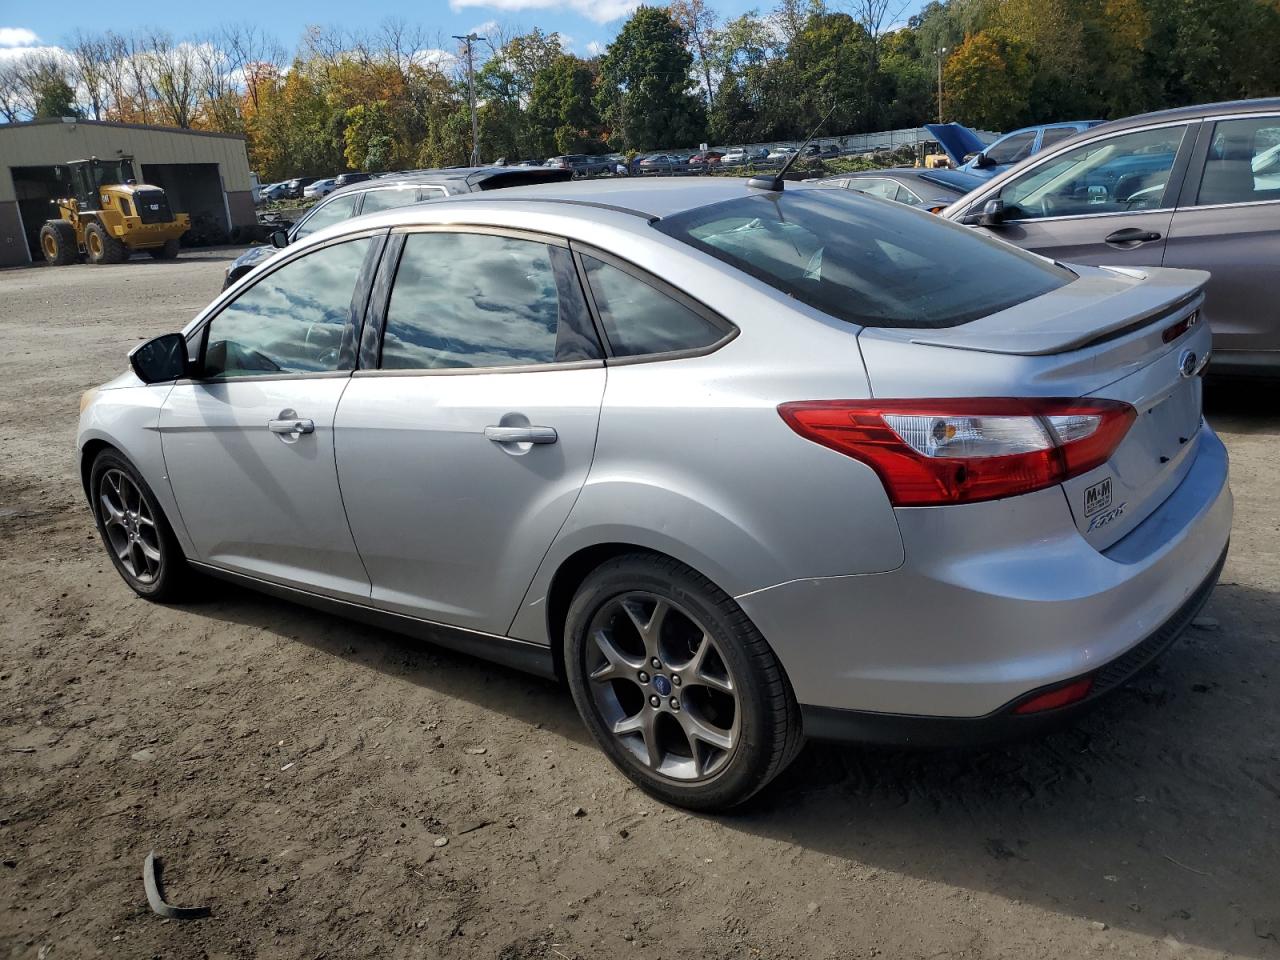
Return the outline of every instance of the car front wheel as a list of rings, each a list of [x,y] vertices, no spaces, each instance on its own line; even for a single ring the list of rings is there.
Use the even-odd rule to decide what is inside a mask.
[[[90,488],[93,511],[100,535],[114,566],[130,588],[144,598],[160,602],[180,600],[189,579],[189,568],[171,529],[148,486],[131,464],[115,451],[105,450],[95,458],[90,474]]]
[[[784,672],[768,644],[734,601],[706,578],[674,559],[633,553],[606,562],[585,579],[569,608],[565,639],[565,668],[575,703],[597,743],[633,782],[662,801],[698,810],[724,809],[745,801],[785,769],[802,744],[799,710]]]

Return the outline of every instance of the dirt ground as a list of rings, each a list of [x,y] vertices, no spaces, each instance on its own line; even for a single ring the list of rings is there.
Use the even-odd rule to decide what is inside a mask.
[[[659,805],[629,785],[591,745],[566,692],[554,684],[222,585],[197,604],[162,608],[134,598],[105,557],[79,488],[73,446],[79,393],[124,369],[126,350],[143,338],[179,328],[218,291],[227,250],[160,262],[0,271],[0,861],[0,957],[243,958],[599,958],[1280,957],[1280,484],[1277,479],[1280,403],[1277,388],[1212,384],[1208,415],[1231,448],[1237,514],[1231,558],[1205,618],[1157,668],[1072,729],[1028,745],[969,752],[910,753],[810,744],[792,769],[747,808],[732,816],[695,816]],[[170,900],[213,907],[207,919],[167,921],[148,911],[140,871],[150,849],[162,856]]]

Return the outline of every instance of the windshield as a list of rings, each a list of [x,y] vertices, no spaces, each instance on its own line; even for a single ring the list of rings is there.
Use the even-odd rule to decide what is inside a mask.
[[[1048,261],[907,206],[875,200],[852,193],[822,189],[792,189],[749,196],[702,207],[659,221],[655,227],[807,304],[840,319],[865,326],[935,328],[959,325],[1050,292],[1076,279],[1073,273]]]

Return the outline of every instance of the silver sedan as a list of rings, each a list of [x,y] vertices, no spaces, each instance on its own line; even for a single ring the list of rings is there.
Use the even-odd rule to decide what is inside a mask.
[[[758,182],[661,179],[544,185],[397,209],[340,223],[297,243],[235,283],[182,330],[136,348],[129,372],[84,396],[78,440],[84,485],[108,554],[129,587],[156,602],[175,599],[196,575],[213,575],[565,681],[593,737],[626,775],[657,797],[693,808],[718,809],[746,800],[787,766],[806,736],[909,743],[978,741],[1025,733],[1072,716],[1162,653],[1206,601],[1224,560],[1232,513],[1224,447],[1201,417],[1201,373],[1209,351],[1200,272],[1062,266],[904,206],[853,193]]]

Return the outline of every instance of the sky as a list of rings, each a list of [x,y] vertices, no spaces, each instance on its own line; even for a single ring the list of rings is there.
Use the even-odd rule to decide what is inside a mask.
[[[219,0],[209,3],[170,3],[128,7],[138,15],[137,27],[166,30],[178,38],[212,32],[225,23],[256,23],[269,30],[291,52],[307,24],[373,27],[390,16],[423,25],[429,38],[447,48],[454,47],[450,37],[474,31],[483,34],[499,25],[511,33],[539,28],[546,32],[559,32],[567,49],[584,57],[602,51],[640,0],[420,0],[416,4],[395,0],[283,0]],[[121,17],[119,5],[74,0],[45,4],[20,4],[13,0],[0,0],[0,60],[28,47],[60,44],[77,28],[86,32],[128,31],[130,19]],[[732,18],[753,9],[768,10],[774,0],[709,0],[721,17]],[[902,0],[905,18],[920,8],[926,0]]]

